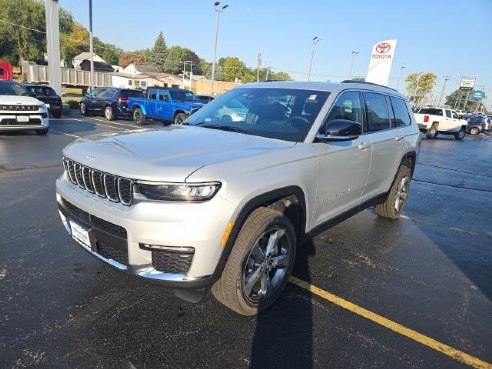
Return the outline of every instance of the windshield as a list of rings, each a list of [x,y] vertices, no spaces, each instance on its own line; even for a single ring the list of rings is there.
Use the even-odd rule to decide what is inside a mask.
[[[12,95],[29,96],[29,94],[26,89],[23,88],[20,84],[16,83],[7,83],[3,82],[5,83],[0,83],[0,95]]]
[[[294,89],[264,88],[238,88],[230,91],[214,99],[187,119],[188,124],[208,128],[221,129],[288,141],[299,142],[304,140],[321,108],[330,93],[323,91],[318,91]]]

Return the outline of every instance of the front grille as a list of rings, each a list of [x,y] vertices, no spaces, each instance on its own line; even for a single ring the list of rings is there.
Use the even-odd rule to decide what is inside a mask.
[[[165,273],[182,274],[186,274],[190,268],[194,255],[194,251],[186,253],[163,250],[158,250],[152,249],[152,266],[157,270]]]
[[[125,228],[112,223],[88,213],[69,202],[64,199],[62,199],[64,207],[68,210],[71,215],[105,232],[120,238],[127,239],[127,232]]]
[[[133,188],[134,180],[103,172],[83,165],[65,157],[63,160],[63,165],[68,179],[74,184],[85,190],[102,198],[106,198],[112,202],[121,203],[129,207],[133,201]]]
[[[17,111],[21,112],[24,111],[37,111],[41,108],[37,105],[15,105],[9,104],[11,105],[4,104],[0,104],[0,111]]]

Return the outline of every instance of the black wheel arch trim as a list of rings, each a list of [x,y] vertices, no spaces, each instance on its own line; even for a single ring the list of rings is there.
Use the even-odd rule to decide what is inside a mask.
[[[297,197],[300,214],[299,224],[295,225],[296,234],[299,241],[304,235],[306,220],[306,205],[304,191],[298,186],[289,186],[277,189],[259,195],[249,200],[242,208],[237,216],[226,244],[223,249],[220,259],[209,281],[211,287],[220,277],[227,261],[240,230],[245,221],[252,212],[259,207],[266,206],[279,200],[293,195]]]

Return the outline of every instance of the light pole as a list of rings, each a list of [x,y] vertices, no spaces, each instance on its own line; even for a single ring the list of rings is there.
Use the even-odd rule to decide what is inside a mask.
[[[399,90],[399,87],[403,71],[405,68],[405,66],[402,66],[400,69],[400,71],[397,83],[396,90]]]
[[[442,102],[441,102],[444,95],[445,90],[447,82],[450,78],[450,76],[444,76],[444,81],[440,96],[439,95],[438,105],[439,107],[443,106]]]
[[[351,54],[352,55],[351,60],[349,76],[349,79],[352,79],[352,75],[354,60],[356,55],[358,55],[359,51],[352,51]]]
[[[211,87],[211,92],[213,95],[214,91],[215,74],[216,56],[217,46],[219,27],[220,15],[229,5],[225,4],[227,5],[220,6],[220,2],[216,1],[214,4],[214,10],[215,10],[217,14],[216,21],[216,29],[215,36],[214,51],[213,58],[212,73],[211,80],[212,78]]]
[[[316,36],[312,38],[313,45],[310,62],[308,74],[307,80],[310,81],[310,78],[312,66],[314,55],[315,47],[317,43],[322,39]]]

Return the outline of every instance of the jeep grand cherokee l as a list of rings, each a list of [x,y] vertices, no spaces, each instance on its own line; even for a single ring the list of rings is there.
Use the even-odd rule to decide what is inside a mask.
[[[393,89],[368,83],[347,83],[269,82],[241,85],[216,98],[188,118],[183,125],[130,133],[97,135],[80,139],[67,146],[63,153],[64,172],[56,182],[57,200],[62,221],[72,238],[92,255],[122,271],[175,288],[177,296],[196,302],[209,288],[219,301],[240,314],[253,315],[269,307],[282,292],[293,267],[297,245],[303,235],[351,213],[374,205],[377,215],[392,219],[398,218],[406,202],[419,144],[419,130],[405,97]],[[242,121],[224,120],[219,112],[223,106],[233,106],[235,101],[241,101],[246,110]]]

